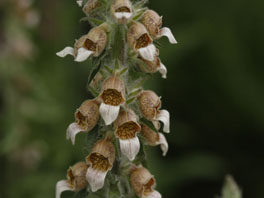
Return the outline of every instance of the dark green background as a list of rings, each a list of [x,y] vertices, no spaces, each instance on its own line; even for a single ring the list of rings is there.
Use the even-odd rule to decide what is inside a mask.
[[[161,39],[160,53],[162,61],[168,68],[168,79],[163,81],[158,73],[147,83],[146,88],[155,90],[162,98],[164,108],[171,112],[171,133],[167,137],[170,148],[167,156],[162,158],[160,148],[149,148],[149,161],[151,171],[157,179],[157,189],[162,193],[164,198],[212,198],[220,194],[224,176],[231,173],[242,188],[245,198],[264,198],[264,162],[263,157],[264,135],[264,66],[263,62],[264,42],[264,1],[258,0],[199,0],[152,0],[149,6],[163,16],[164,25],[171,28],[178,42],[178,45],[170,45],[165,37]],[[77,136],[77,146],[73,147],[65,138],[65,130],[74,119],[73,114],[76,108],[86,99],[91,97],[86,90],[86,83],[90,68],[90,62],[75,63],[71,57],[61,59],[54,54],[66,46],[73,45],[75,39],[88,32],[89,25],[78,20],[84,16],[73,0],[44,0],[34,3],[41,15],[41,23],[36,30],[31,31],[33,41],[38,49],[33,60],[23,62],[23,70],[15,73],[15,77],[23,76],[25,71],[31,90],[17,93],[17,85],[12,86],[13,78],[6,78],[3,72],[0,77],[0,198],[54,198],[56,181],[65,178],[67,167],[84,158],[86,153],[83,147],[85,135]],[[5,4],[0,4],[0,46],[5,43],[2,33],[8,8]],[[13,105],[25,100],[19,107],[30,108],[30,101],[35,101],[34,114],[21,113],[20,109]],[[34,154],[36,149],[37,161],[32,168],[29,164],[35,155],[28,154],[27,149]],[[10,63],[0,60],[1,64],[10,64],[10,68],[17,63]],[[22,129],[18,122],[27,127]]]

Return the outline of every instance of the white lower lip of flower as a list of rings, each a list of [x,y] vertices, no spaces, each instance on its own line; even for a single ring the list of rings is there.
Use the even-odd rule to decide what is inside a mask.
[[[56,55],[60,57],[64,57],[68,55],[70,55],[74,56],[74,49],[71,47],[65,47],[64,49],[59,52],[56,53]]]
[[[86,176],[86,180],[87,180],[91,187],[92,192],[95,192],[100,189],[103,188],[104,184],[104,181],[107,174],[107,171],[104,172],[104,171],[97,170],[92,168],[93,167],[89,167],[87,170]]]
[[[100,106],[99,111],[102,117],[105,122],[106,125],[109,125],[113,123],[117,118],[119,113],[120,107],[121,106],[114,106],[106,104],[102,102]]]
[[[148,45],[147,47],[141,48],[138,49],[139,54],[141,55],[143,59],[150,61],[153,61],[155,57],[156,51],[156,47],[152,44]]]
[[[159,133],[159,142],[156,144],[160,144],[161,149],[163,153],[163,156],[166,156],[168,149],[168,145],[167,141],[165,137],[162,133]]]
[[[77,54],[76,58],[75,59],[76,62],[82,62],[89,58],[93,53],[94,55],[94,52],[86,49],[84,48],[79,48]]]
[[[146,195],[143,195],[142,198],[161,198],[162,197],[160,193],[157,191],[155,190],[150,193]]]
[[[129,19],[132,15],[132,13],[126,12],[117,12],[114,14],[117,19],[123,19],[121,18]]]
[[[135,138],[127,139],[128,140],[123,140],[119,139],[121,151],[123,155],[124,155],[131,161],[133,161],[138,153],[140,148],[140,143],[138,137],[136,136]]]
[[[164,64],[161,63],[159,68],[158,69],[159,73],[160,72],[162,76],[162,78],[166,79],[167,77],[167,69]]]
[[[74,122],[75,123],[70,124],[68,128],[67,127],[66,135],[66,139],[71,139],[73,146],[75,143],[75,136],[79,133],[85,130],[81,128],[78,124]]]
[[[81,7],[83,3],[83,0],[77,0],[76,3]]]
[[[170,131],[170,115],[168,111],[166,110],[160,110],[158,114],[157,115],[156,120],[157,120],[161,121],[164,125],[163,130],[164,132],[169,133]]]
[[[61,180],[57,182],[56,187],[56,198],[60,198],[62,192],[67,191],[73,191],[72,187],[70,186],[68,181],[66,180]]]
[[[159,35],[159,37],[165,36],[170,40],[168,41],[172,44],[177,44],[177,42],[170,29],[170,28],[165,27],[161,29]]]

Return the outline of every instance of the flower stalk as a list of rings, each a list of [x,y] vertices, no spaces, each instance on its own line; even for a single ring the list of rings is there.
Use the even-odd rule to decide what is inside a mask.
[[[168,150],[168,144],[163,133],[170,133],[170,116],[168,110],[161,110],[161,101],[159,96],[152,91],[143,89],[144,83],[152,73],[159,72],[166,78],[167,70],[159,58],[159,51],[153,42],[163,36],[167,36],[170,42],[175,45],[176,41],[169,28],[162,28],[162,18],[154,11],[146,9],[140,1],[118,0],[78,0],[77,2],[86,16],[86,20],[94,27],[76,41],[73,47],[68,46],[56,54],[60,57],[73,56],[76,62],[82,62],[92,58],[93,67],[88,82],[88,87],[94,97],[84,101],[74,114],[76,120],[68,127],[66,135],[75,145],[75,137],[81,132],[86,132],[90,148],[84,161],[70,168],[68,172],[68,180],[62,180],[57,183],[56,190],[56,198],[62,197],[62,191],[74,191],[81,194],[84,190],[87,194],[95,194],[105,197],[110,197],[114,194],[120,197],[127,197],[160,198],[161,194],[155,190],[156,182],[154,178],[143,164],[145,165],[146,157],[143,150],[145,146],[160,146],[164,157]]]

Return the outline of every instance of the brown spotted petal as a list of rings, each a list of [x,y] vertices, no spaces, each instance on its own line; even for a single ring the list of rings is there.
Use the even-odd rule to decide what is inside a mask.
[[[128,19],[130,19],[133,13],[132,8],[131,2],[128,0],[115,0],[113,4],[112,5],[111,11],[113,15],[117,22],[122,23],[126,23]]]
[[[157,39],[163,36],[166,36],[172,44],[176,44],[177,42],[172,33],[170,29],[166,27],[162,28],[161,29],[162,23],[162,17],[158,15],[155,11],[151,10],[146,10],[148,11],[145,11],[141,19],[142,24],[145,26],[152,38]]]
[[[137,195],[141,198],[161,198],[161,194],[157,191],[153,189],[155,187],[156,183],[154,178],[145,167],[139,167],[132,171],[130,178],[130,182],[133,189]]]
[[[66,137],[67,139],[71,139],[73,145],[75,142],[75,137],[78,133],[83,132],[87,132],[93,129],[96,125],[99,119],[99,107],[97,103],[93,100],[85,100],[87,101],[83,102],[81,106],[76,110],[75,115],[75,122],[69,125],[68,130],[67,128],[67,133]]]
[[[91,56],[97,57],[101,54],[105,47],[106,46],[107,38],[106,30],[104,25],[101,25],[91,29],[89,33],[83,36],[78,40],[76,42],[74,46],[74,48],[70,47],[66,47],[61,51],[57,53],[56,54],[60,57],[64,57],[68,55],[71,55],[75,57],[75,61],[79,62],[83,62],[84,61]]]
[[[156,51],[156,47],[153,45],[152,40],[152,39],[149,34],[145,27],[141,23],[137,22],[135,22],[130,26],[128,31],[127,34],[127,39],[129,44],[131,48],[138,52],[142,58],[149,61],[153,61],[155,57]]]
[[[102,90],[99,97],[102,102],[99,110],[102,117],[105,122],[106,125],[110,125],[111,123],[115,121],[118,116],[120,108],[120,105],[124,104],[125,100],[124,96],[125,94],[125,86],[124,82],[118,77],[114,76],[105,80],[104,84],[103,82]]]
[[[142,126],[141,124],[141,132],[145,139],[147,144],[151,146],[155,146],[160,145],[164,157],[167,153],[168,149],[168,145],[167,141],[165,137],[162,133],[157,133],[147,126],[143,124]]]
[[[61,180],[57,182],[56,187],[56,198],[60,198],[62,192],[67,191],[79,191],[85,188],[88,184],[85,177],[87,169],[87,165],[83,162],[78,162],[73,166],[68,169],[67,174],[67,180]]]
[[[147,90],[149,91],[142,91],[137,98],[138,100],[139,107],[142,114],[142,116],[151,121],[160,121],[164,124],[163,131],[169,133],[170,131],[170,115],[168,111],[166,110],[160,110],[161,104],[160,97],[158,97],[153,91]]]
[[[103,140],[99,140],[94,146],[90,155],[86,157],[86,162],[89,167],[87,170],[86,177],[87,180],[90,185],[92,192],[95,192],[100,189],[104,187],[104,181],[108,171],[112,169],[115,158],[115,150],[114,146],[110,140],[104,139]]]
[[[140,143],[137,134],[141,129],[141,127],[138,123],[136,114],[131,110],[125,111],[126,110],[121,110],[117,119],[114,124],[115,132],[115,136],[119,139],[120,147],[122,154],[126,156],[130,161],[133,161],[138,153],[140,148]]]

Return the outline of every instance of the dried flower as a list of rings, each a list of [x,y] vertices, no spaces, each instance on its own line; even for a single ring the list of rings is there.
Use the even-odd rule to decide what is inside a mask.
[[[96,125],[99,119],[99,107],[96,101],[94,100],[87,100],[81,104],[80,108],[77,109],[75,113],[75,122],[69,125],[68,129],[67,130],[67,139],[71,139],[73,145],[75,142],[75,136],[79,133],[83,131],[83,132],[87,132],[93,129]]]
[[[84,6],[83,8],[83,12],[88,15],[97,8],[101,6],[101,3],[97,0],[88,0]]]
[[[102,117],[105,122],[106,125],[110,125],[111,123],[115,121],[119,113],[120,107],[120,105],[124,104],[125,100],[124,96],[125,94],[125,85],[123,81],[118,77],[116,75],[105,80],[103,84],[101,92],[99,96],[99,100],[103,101],[102,102],[99,110]]]
[[[137,22],[134,22],[129,28],[128,32],[127,33],[127,39],[129,44],[132,49],[139,53],[142,58],[149,61],[153,61],[155,56],[156,51],[156,47],[153,45],[152,40],[152,39],[149,34],[145,27],[141,23]]]
[[[56,198],[60,198],[61,193],[64,191],[79,191],[85,188],[88,184],[86,180],[87,164],[86,166],[85,162],[78,162],[73,166],[68,169],[67,174],[67,180],[62,180],[57,182],[56,187]]]
[[[91,187],[92,192],[94,192],[100,189],[104,186],[104,182],[107,172],[112,169],[115,158],[115,149],[110,139],[106,138],[106,139],[99,140],[94,146],[90,155],[86,157],[86,162],[88,166],[89,164],[89,168],[87,169],[86,178],[89,183]]]
[[[106,30],[106,26],[107,25],[103,24],[101,25],[96,27],[92,29],[91,29],[89,33],[83,36],[78,40],[76,42],[74,46],[74,48],[70,47],[66,47],[61,51],[57,53],[58,56],[63,57],[68,56],[66,55],[71,55],[75,57],[75,61],[79,62],[83,62],[84,61],[91,56],[92,56],[96,57],[100,55],[105,48],[106,47],[107,37]]]
[[[149,172],[147,169],[141,166],[136,168],[132,172],[130,178],[130,182],[132,187],[137,195],[141,198],[161,198],[161,194],[157,191],[152,189],[156,187],[156,182],[154,178]]]
[[[131,2],[128,0],[115,0],[113,4],[112,5],[111,10],[112,14],[118,23],[126,23],[128,19],[130,19],[133,13],[132,8]]]
[[[161,149],[163,151],[163,155],[164,157],[167,153],[168,149],[168,145],[167,141],[165,137],[162,133],[157,133],[154,131],[149,127],[144,124],[142,124],[141,127],[141,132],[145,139],[147,144],[151,146],[155,146],[160,145]]]
[[[135,113],[131,110],[125,111],[126,110],[121,110],[117,119],[114,123],[115,133],[116,137],[119,138],[120,146],[122,154],[123,154],[131,161],[133,161],[138,153],[140,148],[140,143],[137,134],[141,129],[141,128],[137,121],[137,117]]]
[[[155,11],[151,10],[146,10],[148,11],[145,11],[141,19],[142,24],[145,26],[152,38],[157,39],[163,36],[166,36],[172,44],[176,44],[177,42],[174,37],[170,29],[166,27],[160,29],[162,25],[162,17],[159,16]]]
[[[149,120],[152,121],[156,120],[160,121],[164,124],[163,131],[168,133],[170,130],[170,116],[168,111],[166,110],[160,110],[161,106],[161,102],[160,97],[158,97],[153,91],[147,90],[149,91],[142,91],[137,98],[138,100],[139,107],[143,116],[144,117]]]

